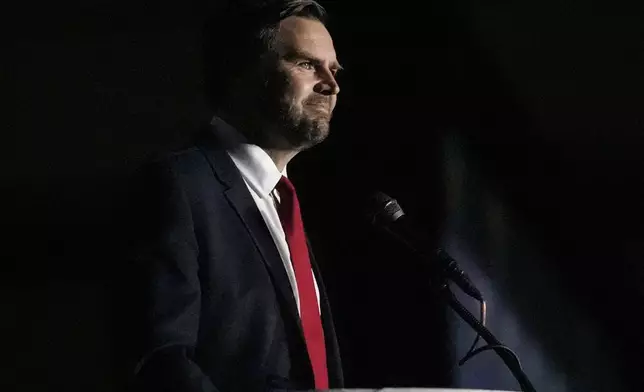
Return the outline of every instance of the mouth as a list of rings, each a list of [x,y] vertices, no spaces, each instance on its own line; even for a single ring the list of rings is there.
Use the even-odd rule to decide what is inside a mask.
[[[312,105],[309,107],[313,110],[327,114],[331,113],[327,105]]]

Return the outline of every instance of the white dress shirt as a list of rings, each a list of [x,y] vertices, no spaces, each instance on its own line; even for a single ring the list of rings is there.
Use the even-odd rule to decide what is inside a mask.
[[[243,135],[222,119],[215,116],[211,122],[213,129],[224,143],[227,152],[240,172],[265,222],[274,241],[282,260],[293,291],[298,311],[301,315],[299,295],[293,266],[287,241],[276,206],[279,201],[279,196],[275,188],[282,176],[287,176],[286,167],[283,172],[280,172],[271,158],[263,149],[256,145],[247,143]],[[313,276],[319,311],[320,308],[319,299],[319,291],[315,276]]]

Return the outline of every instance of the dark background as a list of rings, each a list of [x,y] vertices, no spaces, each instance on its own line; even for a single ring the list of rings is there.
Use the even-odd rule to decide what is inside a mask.
[[[345,73],[332,135],[326,143],[297,158],[289,167],[300,192],[305,216],[329,289],[339,331],[349,386],[451,386],[518,389],[508,372],[492,353],[482,354],[457,370],[454,364],[474,335],[439,304],[427,286],[423,267],[409,262],[401,251],[370,230],[360,217],[359,194],[377,188],[393,196],[429,232],[428,245],[443,245],[458,259],[490,299],[489,326],[517,353],[539,391],[590,391],[643,390],[638,361],[644,345],[639,317],[644,297],[644,190],[642,149],[644,145],[644,10],[639,2],[562,0],[415,2],[353,2],[323,2],[332,16],[330,26]],[[6,13],[2,70],[8,124],[0,136],[3,210],[2,335],[9,354],[2,371],[3,390],[123,391],[125,338],[120,330],[121,278],[128,274],[121,231],[127,204],[125,184],[133,171],[150,156],[186,145],[209,117],[201,92],[199,28],[209,6],[206,2],[95,1],[13,5]]]

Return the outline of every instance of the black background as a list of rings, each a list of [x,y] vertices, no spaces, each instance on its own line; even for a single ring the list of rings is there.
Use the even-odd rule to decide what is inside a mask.
[[[289,167],[299,189],[305,215],[329,288],[345,359],[348,386],[440,386],[453,384],[454,341],[445,312],[428,290],[422,271],[361,221],[359,195],[372,188],[392,194],[431,234],[429,243],[458,243],[474,254],[485,281],[497,288],[506,301],[501,313],[514,315],[507,328],[529,331],[550,369],[532,369],[539,390],[612,390],[611,383],[619,381],[624,389],[640,390],[636,358],[644,346],[639,319],[644,291],[644,188],[642,155],[644,124],[644,14],[641,4],[618,1],[493,1],[419,2],[326,2],[339,59],[347,69],[340,81],[342,90],[330,140],[296,159]],[[128,274],[120,228],[127,219],[125,185],[131,172],[150,156],[185,145],[210,116],[201,96],[199,29],[209,3],[97,1],[12,5],[6,14],[2,77],[7,122],[1,136],[3,220],[2,327],[10,363],[1,370],[10,390],[114,391],[123,389],[122,337],[119,332],[120,277]],[[505,380],[490,378],[468,387],[514,387]],[[513,234],[511,243],[493,242],[492,226]],[[557,374],[566,374],[566,383],[553,384]],[[520,356],[531,356],[530,350],[517,348]],[[483,202],[492,196],[496,210]]]

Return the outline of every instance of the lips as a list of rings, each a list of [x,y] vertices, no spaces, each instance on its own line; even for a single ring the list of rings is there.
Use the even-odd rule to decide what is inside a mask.
[[[330,110],[329,109],[327,105],[311,105],[311,108],[317,111],[323,112],[325,113],[329,113]]]

